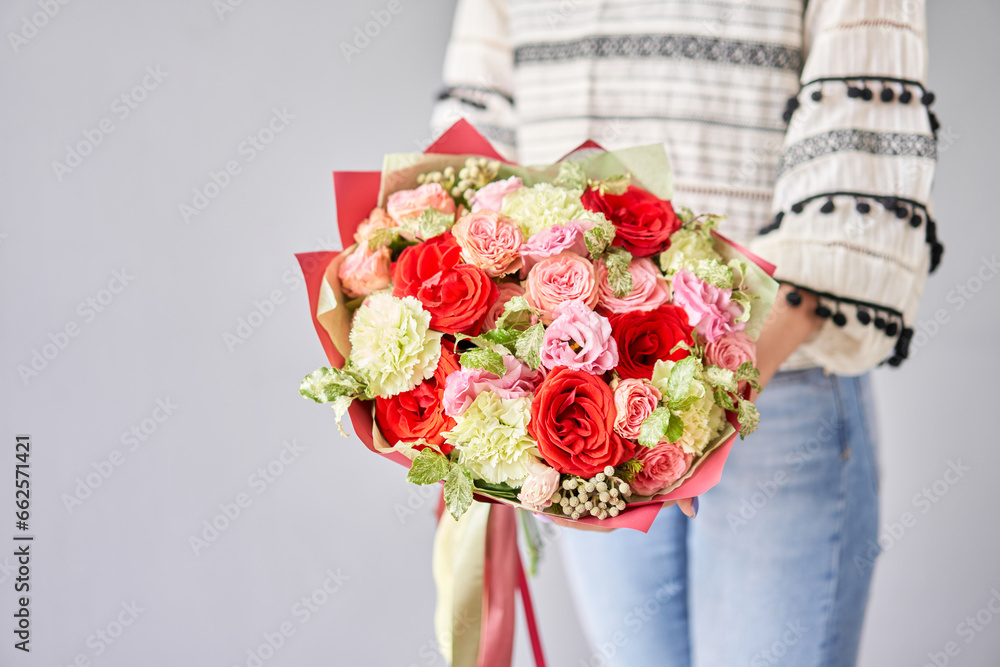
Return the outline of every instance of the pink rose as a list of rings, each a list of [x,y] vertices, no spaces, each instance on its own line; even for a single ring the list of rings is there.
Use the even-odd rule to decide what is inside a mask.
[[[367,241],[358,245],[342,262],[339,268],[338,274],[344,294],[350,297],[365,296],[376,290],[387,287],[390,282],[390,273],[391,253],[388,247],[381,247],[373,252],[369,250]]]
[[[497,277],[516,271],[520,268],[522,261],[518,251],[523,242],[523,237],[517,225],[513,220],[494,211],[483,210],[465,215],[452,227],[452,234],[462,249],[462,256],[465,261],[478,267],[491,277]]]
[[[541,320],[547,325],[553,320],[555,308],[562,302],[579,299],[591,309],[596,305],[598,294],[596,272],[591,262],[576,253],[565,251],[559,254],[539,261],[530,271],[525,282],[525,296],[530,305],[541,313]]]
[[[366,242],[376,230],[384,228],[394,228],[398,226],[396,222],[381,208],[374,208],[364,221],[359,224],[354,236],[356,242],[360,244]]]
[[[588,252],[584,237],[584,233],[593,227],[594,223],[588,220],[573,220],[564,225],[556,225],[538,232],[530,237],[521,247],[520,252],[524,262],[523,273],[527,272],[539,261],[547,257],[553,256],[565,251],[570,251],[582,256],[587,256]]]
[[[654,310],[671,299],[668,281],[649,258],[632,258],[628,270],[632,277],[632,290],[626,297],[616,298],[608,282],[608,270],[604,262],[598,262],[597,268],[599,296],[598,307],[612,313],[622,313],[634,311],[647,311]]]
[[[744,309],[739,303],[731,301],[732,290],[720,288],[707,283],[687,269],[682,269],[673,276],[672,283],[674,304],[684,309],[689,319],[689,324],[695,327],[700,335],[709,343],[723,335],[745,329],[746,322],[735,322],[736,318],[742,315]]]
[[[488,184],[478,190],[472,199],[472,211],[475,212],[481,210],[500,211],[502,207],[503,197],[507,194],[524,186],[520,177],[513,176],[505,180],[497,181]]]
[[[612,329],[608,319],[596,313],[579,300],[562,302],[554,311],[555,318],[545,331],[540,354],[542,365],[548,369],[562,366],[596,375],[600,375],[614,368],[618,362],[617,344],[612,336]]]
[[[636,458],[642,462],[642,468],[632,482],[632,488],[636,493],[646,496],[652,495],[668,487],[682,477],[687,472],[694,455],[684,453],[677,445],[664,441],[652,448],[638,447],[638,452]]]
[[[483,326],[483,331],[490,330],[496,328],[496,323],[504,312],[506,303],[515,296],[523,296],[525,293],[523,288],[517,282],[504,282],[498,284],[499,292],[499,296],[497,300],[487,312],[486,319]]]
[[[528,478],[523,482],[517,497],[528,510],[540,511],[552,505],[552,496],[558,490],[560,481],[560,473],[534,456],[528,456],[525,465],[528,472]]]
[[[388,213],[397,223],[401,223],[404,218],[418,216],[427,208],[433,208],[444,213],[455,213],[455,202],[439,183],[429,183],[412,190],[399,191],[389,196],[386,207]]]
[[[542,373],[532,369],[512,355],[503,355],[503,361],[507,371],[503,378],[481,369],[462,369],[448,375],[442,400],[446,414],[453,417],[460,416],[483,390],[491,390],[502,398],[507,399],[522,397],[531,394],[543,378]]]
[[[661,398],[661,392],[651,384],[643,380],[630,378],[619,381],[614,390],[614,400],[617,415],[614,424],[614,430],[623,437],[634,440],[638,439],[643,421],[652,414],[658,405]]]
[[[737,332],[723,336],[706,345],[704,359],[706,364],[719,366],[734,371],[738,369],[741,364],[748,361],[756,365],[756,344],[745,332]],[[743,380],[739,385],[739,391],[742,395],[747,383]]]

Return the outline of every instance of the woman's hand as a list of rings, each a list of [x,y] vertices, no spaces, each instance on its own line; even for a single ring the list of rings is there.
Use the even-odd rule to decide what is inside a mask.
[[[810,292],[799,290],[802,300],[798,306],[791,306],[785,298],[788,293],[796,289],[784,283],[780,287],[774,305],[769,313],[757,343],[757,367],[760,373],[759,383],[763,389],[786,359],[803,343],[817,331],[823,320],[814,313],[818,299]],[[754,391],[751,395],[751,400],[755,399],[758,392]]]

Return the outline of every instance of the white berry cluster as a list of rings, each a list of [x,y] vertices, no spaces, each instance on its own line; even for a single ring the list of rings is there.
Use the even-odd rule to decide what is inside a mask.
[[[633,494],[627,482],[615,475],[615,469],[611,466],[606,466],[602,472],[589,479],[571,477],[562,482],[561,490],[556,492],[552,498],[553,503],[558,505],[562,513],[572,519],[579,519],[588,515],[603,519],[617,516],[626,506],[626,500]]]

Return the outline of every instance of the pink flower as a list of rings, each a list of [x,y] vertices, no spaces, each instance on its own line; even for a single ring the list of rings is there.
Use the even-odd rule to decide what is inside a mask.
[[[480,268],[491,277],[497,277],[516,271],[520,268],[522,261],[518,251],[523,242],[523,237],[517,225],[513,220],[494,211],[483,210],[464,215],[452,228],[452,234],[462,249],[462,255],[465,261]]]
[[[491,390],[502,398],[507,399],[522,397],[531,394],[543,378],[542,373],[532,369],[512,355],[503,355],[503,361],[507,371],[503,378],[481,369],[462,369],[448,375],[442,400],[446,414],[453,417],[460,416],[483,390]]]
[[[555,318],[545,331],[540,354],[542,365],[550,370],[559,366],[599,375],[612,369],[618,364],[618,352],[609,321],[589,308],[580,299],[561,303],[554,311]]]
[[[557,225],[543,230],[531,236],[521,247],[520,252],[524,260],[523,273],[527,272],[539,261],[547,257],[553,256],[565,251],[570,251],[582,256],[587,256],[588,252],[584,238],[584,233],[593,227],[594,223],[588,220],[573,220],[564,225]]]
[[[737,332],[722,336],[706,346],[704,360],[706,364],[719,366],[734,371],[738,369],[741,364],[748,361],[756,365],[756,346],[753,340],[744,332]],[[739,384],[739,392],[743,393],[747,382],[742,380]]]
[[[401,223],[404,218],[418,216],[427,208],[433,208],[444,213],[455,213],[455,202],[439,183],[429,183],[412,190],[399,191],[389,196],[386,207],[388,213],[397,223]]]
[[[576,253],[565,251],[559,254],[539,261],[530,271],[525,283],[526,299],[532,307],[541,312],[541,320],[547,325],[553,320],[555,308],[562,302],[580,299],[591,309],[596,305],[598,294],[596,272],[591,262]]]
[[[483,331],[490,330],[496,328],[496,323],[503,314],[507,302],[515,296],[523,296],[525,293],[523,288],[517,282],[503,282],[498,284],[499,292],[499,297],[487,312],[486,319],[483,326]]]
[[[635,492],[641,495],[652,495],[670,486],[686,473],[693,459],[693,455],[684,453],[677,445],[664,441],[651,448],[639,447],[636,458],[642,462],[642,468],[632,482],[632,487]]]
[[[560,481],[560,473],[534,456],[528,456],[525,465],[529,475],[522,484],[517,497],[526,508],[533,511],[540,511],[552,505],[552,496],[558,490]]]
[[[387,287],[390,282],[390,271],[391,255],[389,247],[381,247],[373,252],[369,249],[366,241],[358,245],[342,262],[339,268],[338,274],[344,294],[350,297],[365,296],[376,290]]]
[[[739,303],[731,301],[732,290],[720,288],[707,283],[687,269],[682,269],[673,276],[672,283],[674,304],[684,309],[688,316],[690,325],[695,327],[700,335],[709,343],[723,335],[744,329],[747,323],[734,321],[743,313],[743,308]]]
[[[394,228],[398,226],[396,222],[381,208],[375,208],[370,213],[368,217],[360,223],[355,233],[354,238],[357,243],[365,243],[372,235],[376,230],[384,228]]]
[[[479,189],[473,197],[471,203],[473,212],[481,210],[500,211],[502,207],[503,197],[507,194],[524,186],[520,177],[513,176],[505,180],[496,181],[485,186]]]
[[[651,384],[642,379],[622,379],[614,389],[614,400],[617,415],[614,424],[614,430],[622,437],[635,440],[639,437],[642,422],[656,409],[661,398],[661,392]]]
[[[608,270],[604,262],[598,262],[597,268],[599,296],[598,307],[612,313],[622,313],[634,311],[647,311],[654,310],[670,300],[670,290],[666,279],[650,258],[632,258],[628,270],[632,277],[632,290],[626,297],[615,297],[608,281]]]

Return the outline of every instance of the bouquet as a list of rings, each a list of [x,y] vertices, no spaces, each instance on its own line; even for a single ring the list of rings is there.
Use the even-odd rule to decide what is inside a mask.
[[[671,207],[669,166],[661,144],[609,153],[590,143],[553,166],[527,168],[479,154],[433,153],[387,156],[378,190],[341,192],[365,218],[351,230],[353,243],[325,266],[317,316],[344,364],[317,369],[302,381],[301,395],[334,407],[338,421],[353,405],[372,416],[354,424],[370,432],[377,452],[402,454],[410,468],[407,480],[417,484],[444,483],[444,505],[457,520],[477,498],[574,521],[637,526],[620,518],[642,507],[693,497],[716,481],[724,456],[703,477],[698,475],[738,433],[743,438],[757,427],[758,414],[747,395],[756,382],[754,341],[777,291],[766,265],[714,232],[718,218]]]

